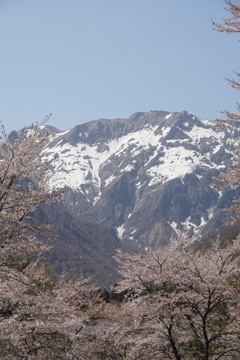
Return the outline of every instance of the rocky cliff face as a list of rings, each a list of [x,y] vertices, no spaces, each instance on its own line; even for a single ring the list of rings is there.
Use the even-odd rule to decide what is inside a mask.
[[[119,280],[119,275],[116,270],[117,265],[113,258],[117,248],[121,247],[115,231],[95,222],[86,220],[81,216],[77,216],[69,212],[65,203],[57,203],[50,206],[44,205],[40,207],[34,212],[33,216],[37,223],[49,223],[54,225],[52,229],[53,245],[52,249],[46,254],[46,261],[52,271],[53,275],[57,276],[64,273],[67,279],[75,279],[81,276],[85,278],[92,277],[92,281],[102,287],[109,288]]]
[[[153,111],[146,113],[137,113],[125,119],[115,119],[111,120],[101,119],[77,126],[71,130],[63,132],[51,127],[45,127],[51,134],[50,141],[43,151],[43,155],[56,174],[52,177],[52,185],[58,188],[64,188],[65,204],[73,217],[78,216],[116,230],[122,243],[130,247],[145,247],[151,245],[159,245],[169,239],[171,235],[183,231],[196,238],[216,230],[223,219],[221,208],[232,201],[238,190],[229,190],[225,192],[218,192],[213,188],[214,179],[220,171],[225,171],[231,163],[238,150],[238,144],[233,141],[239,134],[239,127],[227,125],[223,128],[218,128],[211,121],[198,118],[185,111],[173,113],[161,111]]]

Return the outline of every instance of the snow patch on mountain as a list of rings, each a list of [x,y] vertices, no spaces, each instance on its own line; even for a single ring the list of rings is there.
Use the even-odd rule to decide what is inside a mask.
[[[224,138],[225,134],[223,131],[216,131],[216,130],[209,127],[210,126],[206,127],[206,128],[194,125],[190,131],[184,131],[186,135],[190,137],[191,138],[193,142],[198,143],[204,138],[212,138],[219,142],[221,142],[222,138]]]
[[[193,151],[188,150],[181,146],[178,146],[176,152],[176,148],[168,148],[170,149],[165,148],[163,152],[164,152],[162,163],[159,164],[150,168],[147,172],[148,175],[151,179],[149,186],[153,185],[159,182],[165,183],[165,182],[173,179],[177,177],[184,177],[186,173],[193,172],[194,168],[201,163],[201,157],[199,156]]]
[[[163,126],[147,124],[141,129],[115,139],[107,140],[104,151],[99,151],[98,144],[91,145],[81,142],[74,145],[60,141],[51,148],[45,148],[43,152],[44,157],[51,163],[55,170],[55,173],[52,179],[52,183],[55,187],[60,188],[67,186],[75,190],[81,191],[81,185],[93,183],[97,190],[99,196],[102,189],[109,184],[116,178],[116,174],[112,174],[103,182],[100,175],[100,170],[111,161],[112,156],[124,158],[130,155],[132,159],[132,164],[128,164],[124,167],[123,161],[118,166],[120,173],[128,172],[134,169],[133,163],[135,158],[140,155],[143,151],[151,147],[155,149],[154,153],[146,160],[145,166],[150,165],[152,160],[158,156],[160,148],[164,156],[158,159],[158,163],[148,168],[146,172],[149,178],[149,187],[160,182],[163,183],[178,177],[182,178],[188,173],[192,173],[197,166],[212,167],[217,167],[210,160],[210,154],[204,155],[193,150],[187,149],[185,145],[192,142],[196,145],[203,139],[214,139],[218,144],[212,149],[212,154],[216,153],[220,150],[224,133],[211,128],[211,123],[207,120],[197,119],[201,121],[202,127],[185,121],[182,125],[190,129],[183,130],[178,127],[187,137],[183,139],[167,139],[164,147],[162,141],[168,135],[171,130],[170,126]],[[53,135],[53,139],[56,143],[57,138],[63,138],[70,130]],[[173,114],[169,114],[164,117],[166,121],[171,118]],[[85,131],[83,136],[87,137],[88,133]],[[208,162],[205,160],[208,155]]]
[[[118,235],[119,239],[122,239],[124,231],[125,231],[124,226],[124,224],[116,228]]]
[[[44,157],[42,158],[49,160],[56,171],[51,181],[55,187],[60,188],[64,187],[66,185],[75,190],[80,189],[80,185],[92,182],[100,190],[102,186],[102,182],[99,173],[101,167],[109,160],[111,156],[123,156],[124,154],[129,152],[129,147],[132,143],[134,147],[131,152],[133,157],[138,155],[145,149],[149,148],[151,146],[158,146],[161,138],[166,135],[170,128],[164,130],[163,135],[155,135],[154,133],[158,126],[153,127],[149,126],[138,131],[130,133],[120,138],[111,140],[106,143],[107,149],[101,152],[98,151],[98,145],[92,145],[80,143],[73,146],[68,143],[63,144],[61,140],[54,147],[44,149],[43,153]],[[129,165],[121,171],[130,171],[133,167]],[[112,176],[105,183],[105,185],[110,183]]]

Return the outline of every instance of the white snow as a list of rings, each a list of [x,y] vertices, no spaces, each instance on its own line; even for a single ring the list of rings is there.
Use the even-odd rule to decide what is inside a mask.
[[[177,223],[175,222],[171,222],[173,223],[169,223],[169,224],[175,232],[177,235],[178,236],[180,236],[181,232],[182,231],[177,228]]]
[[[159,158],[159,163],[146,170],[149,180],[149,186],[159,183],[164,183],[178,177],[182,178],[188,173],[192,173],[197,166],[202,166],[210,168],[225,168],[224,163],[219,166],[210,161],[210,157],[208,153],[204,154],[193,149],[186,149],[184,144],[189,142],[189,139],[177,139],[167,140],[165,147],[161,142],[171,129],[170,127],[161,127],[162,132],[157,134],[155,130],[159,129],[159,125],[152,126],[147,124],[143,129],[136,131],[115,139],[109,140],[106,144],[106,149],[102,152],[98,152],[98,144],[90,145],[86,143],[78,143],[74,146],[68,143],[62,144],[61,140],[54,146],[50,148],[45,147],[42,153],[46,160],[48,160],[55,169],[55,173],[51,180],[53,185],[57,188],[62,188],[68,186],[75,190],[81,190],[81,185],[86,184],[94,185],[97,195],[96,199],[98,199],[103,188],[109,184],[122,173],[131,171],[136,160],[143,150],[153,148],[154,150],[149,157],[145,159],[144,167],[149,166],[152,160],[158,157],[160,152],[165,155]],[[224,132],[210,127],[210,121],[200,119],[206,126],[206,128],[193,125],[192,129],[183,132],[190,138],[193,145],[197,145],[201,139],[214,139],[214,146],[211,150],[212,154],[218,152],[223,143]],[[121,157],[121,162],[110,176],[105,181],[100,178],[100,170],[113,160],[111,157]],[[68,133],[71,130],[55,134],[54,140]],[[125,156],[131,157],[131,163],[124,167],[125,161]],[[136,185],[139,189],[143,184],[139,181]],[[168,114],[164,119],[168,119],[173,114]]]
[[[116,228],[118,235],[119,239],[122,239],[124,231],[125,231],[124,226],[124,224]]]
[[[213,217],[215,208],[217,207],[215,206],[208,209],[208,218],[209,220]]]
[[[194,223],[190,221],[190,216],[183,222],[181,222],[182,228],[182,230],[183,232],[188,230],[191,229],[193,230],[194,234],[197,234],[202,227],[206,224],[207,224],[208,221],[204,220],[204,217],[201,217],[201,221],[199,225],[197,225]]]
[[[121,138],[111,140],[107,142],[108,148],[109,149],[102,152],[98,152],[98,146],[94,145],[84,144],[80,143],[75,146],[72,146],[68,143],[62,144],[60,142],[50,149],[45,148],[42,153],[47,160],[53,165],[56,171],[51,181],[57,188],[61,188],[67,185],[73,189],[77,190],[81,184],[93,183],[100,191],[102,181],[99,175],[100,168],[106,163],[112,155],[117,156],[122,156],[129,151],[129,146],[132,142],[136,147],[132,151],[132,157],[137,156],[142,150],[150,147],[150,145],[159,147],[161,138],[166,135],[170,128],[164,129],[164,135],[155,135],[154,132],[159,126],[148,127],[121,137]],[[133,168],[131,164],[121,171],[129,171]],[[109,178],[105,184],[109,184],[113,178]],[[61,134],[57,134],[59,137]],[[54,156],[57,154],[57,158]]]
[[[163,127],[162,130],[162,137],[164,137],[168,134],[171,129],[170,127],[165,127],[167,128]]]
[[[220,149],[222,145],[220,144],[218,144],[214,149],[212,152],[212,154],[213,154],[217,153]]]
[[[35,132],[37,128],[41,130],[42,130],[46,127],[43,125],[41,125],[35,126],[33,124],[32,128],[30,128],[24,129],[24,133],[27,138],[35,133]]]
[[[156,166],[151,167],[147,172],[148,175],[151,179],[149,186],[153,185],[160,182],[164,183],[165,182],[173,179],[177,177],[184,177],[186,173],[192,172],[196,166],[200,164],[201,160],[201,157],[197,155],[194,151],[188,150],[181,146],[176,147],[178,148],[165,148],[164,152],[165,156],[160,159],[164,162]]]
[[[105,186],[106,186],[112,182],[116,177],[117,176],[111,175],[110,177],[105,180]]]
[[[178,143],[182,144],[183,143],[187,143],[188,141],[188,139],[186,138],[184,139],[176,139],[166,140],[167,143],[172,143],[173,144]]]
[[[134,169],[134,166],[130,164],[128,165],[123,169],[121,169],[121,172],[129,172]]]
[[[191,138],[193,142],[198,143],[199,143],[201,139],[206,138],[213,138],[217,141],[221,142],[223,137],[224,137],[224,132],[222,131],[218,131],[214,130],[211,128],[210,127],[208,128],[201,127],[194,125],[192,129],[188,131],[184,131],[185,134]]]

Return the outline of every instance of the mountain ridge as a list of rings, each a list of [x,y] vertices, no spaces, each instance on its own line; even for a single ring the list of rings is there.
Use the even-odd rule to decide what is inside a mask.
[[[172,229],[176,234],[183,225],[189,230],[189,234],[194,234],[211,220],[214,209],[222,195],[214,190],[212,184],[214,177],[229,166],[237,150],[233,140],[239,136],[239,127],[231,125],[219,129],[209,120],[202,119],[185,111],[172,113],[165,111],[153,111],[146,113],[138,112],[124,119],[119,118],[111,120],[103,119],[95,120],[81,125],[77,125],[74,129],[59,133],[52,139],[42,153],[46,160],[57,170],[53,178],[53,185],[67,189],[68,194],[66,196],[73,211],[87,218],[117,229],[124,243],[131,242],[133,231],[138,232],[137,228],[142,226],[142,221],[137,220],[142,213],[148,219],[154,228],[158,228],[155,235],[149,236],[155,240],[146,240],[147,232],[137,240],[140,246],[160,243],[164,232],[169,235]],[[154,193],[158,194],[160,205],[156,201]],[[159,218],[154,221],[154,212],[158,213]],[[194,205],[199,215],[194,214]],[[218,218],[222,218],[222,214],[218,214]],[[152,206],[148,203],[150,198]]]

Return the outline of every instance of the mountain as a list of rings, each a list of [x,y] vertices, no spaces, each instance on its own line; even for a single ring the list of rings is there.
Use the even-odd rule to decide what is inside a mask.
[[[49,132],[49,142],[42,152],[44,159],[49,162],[49,167],[55,172],[51,180],[53,187],[64,188],[65,205],[68,213],[75,219],[79,217],[85,221],[95,223],[108,229],[115,229],[122,244],[130,248],[141,248],[160,245],[167,241],[172,234],[178,234],[184,231],[190,236],[197,239],[210,234],[220,227],[224,218],[221,208],[231,203],[238,190],[216,191],[213,185],[219,172],[227,170],[238,150],[238,144],[234,141],[239,135],[239,127],[235,125],[227,125],[221,128],[216,127],[215,123],[190,114],[186,111],[170,113],[165,111],[153,111],[145,113],[136,113],[127,118],[119,118],[111,120],[101,119],[80,125],[71,130],[63,132],[47,125],[43,130]]]
[[[102,287],[109,288],[119,280],[119,275],[116,270],[117,265],[113,258],[117,248],[121,247],[118,237],[113,229],[109,229],[92,221],[87,221],[81,216],[72,216],[64,202],[47,205],[43,205],[37,208],[33,215],[33,220],[37,223],[46,223],[53,224],[52,231],[53,243],[53,247],[47,254],[46,260],[54,276],[64,274],[69,279],[75,279],[82,275],[84,278],[93,277],[93,282]]]

